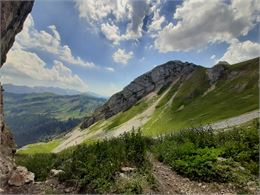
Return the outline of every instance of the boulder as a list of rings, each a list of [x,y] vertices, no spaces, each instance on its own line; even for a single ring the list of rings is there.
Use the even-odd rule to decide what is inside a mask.
[[[31,172],[27,170],[27,168],[22,166],[18,166],[11,174],[11,176],[8,182],[8,184],[12,186],[16,186],[18,187],[23,185],[26,184],[33,182],[34,182],[34,177],[35,177],[34,173]]]

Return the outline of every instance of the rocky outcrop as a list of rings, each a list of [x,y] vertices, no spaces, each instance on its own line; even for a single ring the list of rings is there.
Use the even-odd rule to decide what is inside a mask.
[[[121,92],[117,93],[110,98],[105,104],[96,110],[92,116],[85,119],[80,128],[86,128],[98,121],[103,119],[107,119],[116,114],[120,112],[128,109],[132,106],[138,101],[150,93],[156,91],[180,78],[187,76],[197,68],[200,67],[190,63],[184,63],[180,61],[170,61],[162,65],[156,67],[150,71],[142,75],[137,78],[124,88]]]
[[[209,78],[211,84],[215,83],[218,80],[223,76],[228,69],[228,67],[227,69],[228,65],[227,62],[223,64],[219,63],[213,67],[209,69],[207,69],[207,74]]]
[[[13,44],[15,39],[15,35],[21,31],[25,20],[27,16],[31,11],[33,5],[33,1],[22,1],[16,0],[18,1],[0,1],[1,7],[1,28],[0,26],[1,32],[1,62],[0,66],[1,68],[6,59],[6,55],[9,50]],[[9,130],[6,126],[4,122],[3,109],[3,93],[1,83],[0,84],[0,143],[0,186],[2,188],[7,184],[9,179],[13,172],[15,167],[13,156],[15,152],[15,143],[12,135]]]
[[[1,63],[0,67],[2,66],[6,59],[6,55],[9,50],[12,46],[15,39],[15,35],[21,31],[23,26],[23,24],[28,14],[31,12],[34,1],[22,1],[16,0],[18,1],[1,1],[1,53]]]

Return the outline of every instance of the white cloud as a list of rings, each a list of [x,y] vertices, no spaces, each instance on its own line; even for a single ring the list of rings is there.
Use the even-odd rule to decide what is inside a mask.
[[[216,55],[213,55],[209,58],[211,59],[215,59],[216,57]]]
[[[56,60],[53,61],[53,66],[50,68],[48,68],[45,62],[35,53],[21,50],[16,50],[12,49],[8,54],[6,63],[1,70],[1,74],[0,79],[1,77],[2,82],[15,84],[19,85],[22,83],[29,86],[51,86],[64,88],[75,89],[82,91],[87,91],[87,86],[85,82],[77,75],[72,73],[72,71],[61,62]]]
[[[107,39],[111,41],[115,44],[117,45],[122,39],[121,35],[120,37],[120,32],[118,27],[117,26],[113,24],[111,25],[108,23],[103,23],[101,26],[101,30]]]
[[[188,51],[192,49],[203,47],[209,43],[220,42],[230,42],[232,39],[242,35],[246,35],[250,29],[254,26],[258,18],[260,8],[260,4],[255,0],[250,0],[246,1],[242,0],[234,0],[229,4],[224,1],[212,0],[209,2],[205,0],[188,0],[183,2],[183,4],[177,8],[174,14],[173,19],[177,21],[177,24],[169,23],[159,34],[155,41],[155,46],[160,52],[179,51]]]
[[[166,20],[164,16],[160,16],[159,11],[159,9],[156,9],[154,12],[153,19],[152,17],[152,22],[149,26],[149,28],[148,32],[150,32],[152,37],[156,37],[157,36],[157,32],[162,29],[162,26],[163,24]]]
[[[34,26],[34,21],[31,15],[29,15],[26,20],[24,24],[24,26],[22,32],[17,35],[16,40],[14,46],[14,48],[28,49],[37,49],[51,54],[58,58],[64,62],[71,64],[77,65],[86,68],[92,68],[96,66],[94,63],[85,61],[83,60],[78,56],[73,56],[71,50],[68,45],[62,45],[61,42],[61,38],[59,33],[54,25],[49,26],[48,29],[50,29],[51,33],[41,30],[43,31],[38,31]]]
[[[110,67],[106,67],[105,69],[110,72],[114,72],[115,71],[114,68]]]
[[[233,40],[231,44],[221,59],[215,61],[226,61],[230,63],[231,64],[236,63],[250,59],[260,56],[260,44],[249,41],[240,42],[237,40]]]
[[[98,28],[105,36],[109,40],[114,44],[118,44],[124,40],[136,40],[142,36],[142,32],[143,20],[145,16],[149,11],[150,6],[148,1],[141,0],[143,1],[121,0],[105,0],[107,1],[99,0],[90,0],[86,1],[82,0],[75,0],[75,6],[79,13],[79,17],[84,19],[95,28]],[[125,23],[127,24],[125,28],[121,34],[119,31],[119,23]],[[113,21],[113,24],[110,22]]]
[[[124,49],[119,49],[113,54],[112,58],[113,56],[113,59],[116,63],[127,64],[129,60],[133,58],[133,52],[131,51],[127,53]]]

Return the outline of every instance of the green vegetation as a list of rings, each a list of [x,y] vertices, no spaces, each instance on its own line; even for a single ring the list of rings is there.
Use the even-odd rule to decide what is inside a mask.
[[[135,116],[141,113],[148,108],[149,104],[147,101],[143,100],[144,101],[140,101],[129,109],[116,115],[115,117],[111,118],[111,122],[106,128],[105,126],[105,130],[110,130],[126,122]]]
[[[128,133],[116,138],[96,142],[90,141],[77,146],[71,147],[57,154],[46,153],[40,154],[18,153],[16,160],[17,164],[25,166],[31,171],[35,173],[37,182],[47,179],[51,169],[60,169],[65,172],[59,175],[59,181],[78,186],[78,192],[83,193],[143,193],[144,189],[156,187],[156,182],[151,173],[152,167],[148,159],[147,154],[151,152],[159,160],[167,164],[177,173],[193,180],[210,182],[231,183],[241,192],[248,193],[247,182],[258,182],[257,178],[259,171],[259,155],[258,151],[259,147],[259,123],[256,119],[239,127],[235,127],[225,131],[224,130],[214,131],[210,129],[196,128],[184,129],[170,135],[156,139],[141,136],[141,131]],[[122,174],[121,167],[132,167],[136,169],[132,172]]]
[[[92,97],[84,95],[63,96],[49,93],[35,94],[19,94],[5,93],[4,101],[5,107],[5,115],[7,124],[11,128],[18,146],[21,146],[39,141],[44,141],[51,139],[55,136],[68,131],[80,123],[82,118],[92,113],[96,108],[104,103],[105,99]]]
[[[219,182],[233,182],[239,188],[244,190],[248,181],[256,181],[259,173],[259,131],[258,133],[259,124],[256,120],[243,126],[234,128],[228,131],[223,131],[215,133],[210,129],[195,128],[191,129],[182,130],[177,133],[158,139],[153,149],[158,159],[171,166],[173,170],[180,174],[188,177],[192,179],[210,182],[214,181]]]
[[[60,144],[60,140],[52,140],[52,141],[44,143],[44,142],[42,143],[30,144],[26,146],[27,147],[20,150],[18,150],[18,154],[30,154],[45,153],[49,153]]]
[[[207,74],[205,69],[200,69],[193,73],[191,77],[183,81],[181,85],[175,84],[171,89],[159,103],[156,110],[149,121],[143,126],[142,130],[146,136],[154,136],[163,133],[173,132],[180,129],[193,126],[194,127],[214,122],[239,115],[259,108],[258,79],[258,74],[259,66],[258,68],[259,59],[254,59],[245,62],[229,66],[227,66],[227,72],[225,73],[211,90],[209,90],[210,86]],[[171,104],[167,104],[175,93],[177,94]]]
[[[16,157],[16,163],[25,166],[36,175],[36,180],[40,181],[46,178],[52,168],[61,169],[65,171],[65,173],[60,175],[59,179],[60,181],[73,183],[79,187],[79,192],[88,193],[142,193],[144,187],[153,181],[153,178],[150,172],[151,166],[148,161],[146,156],[147,146],[147,142],[145,138],[141,136],[140,132],[136,133],[132,132],[110,140],[104,140],[104,141],[89,145],[83,144],[76,147],[70,148],[58,154],[39,154],[29,155],[21,154]],[[132,179],[130,180],[120,176],[119,174],[122,167],[132,167],[136,169],[133,173],[129,173],[128,177]]]

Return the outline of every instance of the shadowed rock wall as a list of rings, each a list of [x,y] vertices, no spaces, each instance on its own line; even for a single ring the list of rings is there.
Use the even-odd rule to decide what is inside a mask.
[[[14,1],[0,1],[1,9],[0,16],[1,14],[1,27],[0,25],[1,33],[1,60],[0,69],[6,60],[6,55],[9,50],[12,46],[14,42],[16,34],[22,30],[24,21],[32,9],[34,1],[21,1],[18,0]],[[2,87],[0,82],[0,187],[3,188],[7,183],[12,173],[13,169],[15,169],[15,164],[13,158],[15,151],[16,144],[10,131],[5,125],[4,121],[3,108],[3,92]]]

